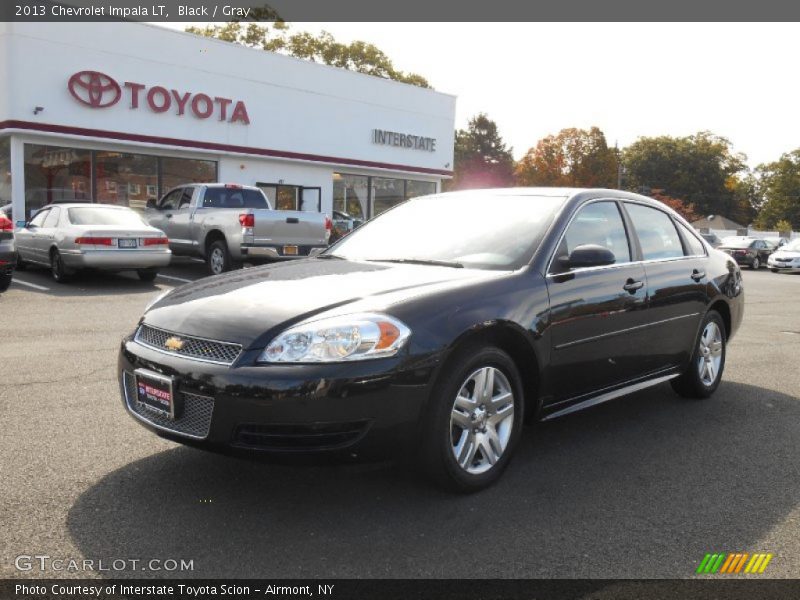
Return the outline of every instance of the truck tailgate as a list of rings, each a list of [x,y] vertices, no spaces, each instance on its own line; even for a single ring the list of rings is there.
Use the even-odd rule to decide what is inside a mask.
[[[326,245],[325,215],[320,213],[293,211],[253,210],[255,221],[253,231],[253,244],[258,245],[282,245],[315,246]]]

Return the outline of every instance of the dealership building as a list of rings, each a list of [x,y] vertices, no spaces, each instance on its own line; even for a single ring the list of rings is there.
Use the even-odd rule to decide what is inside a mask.
[[[369,218],[410,197],[435,192],[452,173],[455,98],[448,94],[141,23],[0,23],[0,206],[11,204],[14,220],[25,219],[46,203],[76,199],[141,208],[175,185],[190,182],[222,182],[260,186],[278,209],[348,213],[357,219]]]

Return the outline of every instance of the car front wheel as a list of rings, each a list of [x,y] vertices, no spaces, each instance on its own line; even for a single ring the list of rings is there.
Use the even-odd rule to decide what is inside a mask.
[[[476,348],[472,347],[461,352],[453,359],[437,384],[431,402],[431,413],[426,425],[420,457],[424,468],[439,484],[451,490],[462,492],[476,491],[488,486],[498,479],[508,464],[520,435],[523,421],[523,394],[520,375],[512,359],[501,349],[493,347]]]
[[[700,399],[710,397],[717,388],[720,383],[725,364],[726,352],[726,336],[724,323],[719,313],[713,310],[708,312],[701,326],[699,336],[696,342],[688,368],[681,376],[671,381],[673,389],[683,397]]]

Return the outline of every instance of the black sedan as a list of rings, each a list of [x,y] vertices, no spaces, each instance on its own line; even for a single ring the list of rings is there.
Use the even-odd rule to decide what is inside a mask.
[[[459,192],[411,199],[365,224],[317,257],[234,272],[178,287],[152,304],[120,350],[119,373],[124,407],[137,421],[165,438],[213,449],[240,449],[267,452],[345,452],[352,455],[412,457],[439,482],[461,491],[477,490],[492,483],[508,464],[526,418],[550,419],[670,380],[679,395],[703,399],[717,390],[725,364],[726,346],[742,321],[743,293],[740,270],[732,258],[709,247],[685,221],[662,204],[642,196],[616,191],[542,188]]]
[[[769,257],[776,249],[765,240],[761,239],[744,236],[735,236],[723,239],[717,249],[726,253],[733,257],[739,265],[748,265],[751,269],[757,270],[761,267],[767,265]]]

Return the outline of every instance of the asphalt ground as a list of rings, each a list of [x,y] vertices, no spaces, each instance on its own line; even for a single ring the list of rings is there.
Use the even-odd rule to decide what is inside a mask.
[[[0,532],[0,577],[314,577],[443,578],[500,577],[691,578],[706,552],[769,552],[775,555],[762,577],[799,577],[800,569],[800,276],[745,271],[746,313],[742,328],[729,347],[723,382],[712,400],[683,401],[666,384],[578,413],[527,428],[514,460],[498,485],[472,496],[444,494],[408,470],[389,464],[286,465],[215,455],[162,440],[138,425],[122,408],[114,370],[120,338],[132,330],[147,302],[162,291],[205,275],[202,263],[182,259],[151,284],[129,275],[82,275],[69,285],[57,285],[43,269],[19,273],[8,292],[0,295]],[[194,561],[191,572],[141,571],[141,564],[110,572],[17,570],[14,563],[20,554],[93,561],[169,559]]]

